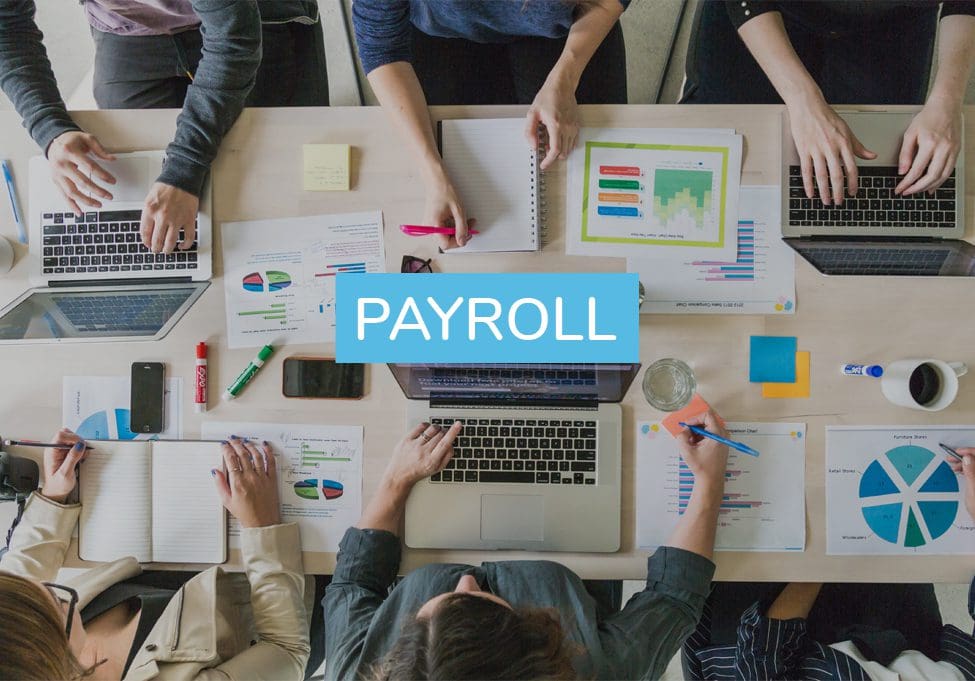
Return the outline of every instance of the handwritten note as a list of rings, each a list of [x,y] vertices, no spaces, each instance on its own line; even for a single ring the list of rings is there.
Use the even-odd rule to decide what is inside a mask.
[[[303,190],[308,191],[348,191],[350,187],[350,146],[346,144],[305,144],[303,148]]]

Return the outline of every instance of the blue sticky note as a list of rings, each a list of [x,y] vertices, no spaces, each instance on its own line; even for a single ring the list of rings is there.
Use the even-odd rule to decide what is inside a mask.
[[[796,379],[796,363],[797,337],[751,336],[750,341],[749,380],[754,383],[770,382],[775,383],[794,383]]]

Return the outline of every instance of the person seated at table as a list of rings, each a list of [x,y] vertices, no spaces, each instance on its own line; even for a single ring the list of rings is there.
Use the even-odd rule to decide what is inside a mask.
[[[179,248],[189,249],[195,240],[196,218],[205,181],[221,142],[245,106],[329,105],[324,46],[317,0],[83,0],[95,42],[94,95],[100,109],[183,108],[161,172],[145,200],[142,216],[142,242],[154,252],[170,253],[176,248],[181,228],[185,232]],[[53,178],[74,213],[81,214],[86,207],[99,209],[103,200],[110,200],[115,179],[99,162],[114,158],[94,135],[84,133],[68,114],[58,89],[36,22],[34,0],[0,0],[0,86],[24,120],[24,126],[49,159]]]
[[[876,152],[865,148],[829,104],[925,104],[904,135],[900,151],[896,193],[908,195],[932,190],[941,185],[953,171],[962,143],[962,103],[975,55],[975,1],[922,1],[732,0],[700,2],[687,58],[682,103],[786,104],[808,198],[813,198],[816,187],[824,204],[842,204],[844,189],[852,197],[858,188],[857,159],[876,159]],[[933,86],[929,85],[936,36],[938,41],[938,67]]]
[[[456,237],[440,236],[444,248],[467,244],[470,221],[440,157],[426,105],[531,104],[525,123],[525,135],[531,147],[539,147],[539,125],[547,130],[548,150],[540,164],[543,171],[570,153],[575,146],[579,128],[577,104],[623,104],[627,101],[625,48],[619,18],[630,0],[531,0],[508,2],[489,0],[356,0],[351,7],[360,62],[375,93],[415,157],[426,188],[425,224],[456,227]]]
[[[76,467],[84,462],[88,449],[74,433],[63,429],[53,441],[71,448],[44,450],[44,486],[30,497],[5,555],[0,560],[0,679],[301,679],[305,675],[309,649],[299,530],[296,524],[280,524],[275,456],[266,444],[262,447],[233,438],[221,448],[227,471],[213,470],[217,491],[229,512],[241,523],[241,559],[247,576],[213,567],[199,574],[144,573],[133,557],[95,567],[68,582],[56,583],[81,510],[81,504],[67,502],[76,484]]]
[[[379,485],[356,527],[349,528],[341,542],[335,573],[324,598],[326,641],[326,679],[423,679],[617,679],[658,678],[698,620],[715,567],[711,561],[728,448],[685,431],[678,437],[682,456],[696,477],[688,507],[667,544],[649,557],[646,588],[631,599],[621,611],[614,611],[592,597],[579,577],[566,567],[552,561],[505,561],[479,565],[433,564],[416,570],[394,585],[401,560],[400,528],[407,498],[414,483],[443,469],[453,454],[452,443],[462,427],[457,422],[447,430],[424,423],[410,431],[397,445]],[[721,422],[711,413],[692,421],[723,434]]]
[[[975,637],[952,625],[944,625],[932,584],[833,584],[801,583],[781,584],[716,582],[697,630],[688,638],[681,651],[685,677],[688,681],[738,679],[788,679],[885,681],[889,679],[950,681],[975,678]],[[967,512],[975,518],[975,448],[958,450],[965,463],[948,460],[954,471],[964,474]],[[975,618],[975,579],[969,592],[969,612]]]

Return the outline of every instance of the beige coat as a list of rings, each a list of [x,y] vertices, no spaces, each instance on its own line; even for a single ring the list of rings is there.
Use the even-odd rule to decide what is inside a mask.
[[[241,547],[246,576],[213,567],[193,577],[176,593],[136,654],[124,681],[161,680],[302,680],[309,653],[309,633],[303,596],[305,591],[298,526],[293,523],[262,528],[241,530]],[[9,552],[0,561],[0,570],[41,581],[56,581],[80,513],[80,505],[60,505],[36,493],[28,501],[20,524],[13,534]],[[93,568],[66,584],[78,590],[80,609],[106,588],[141,573],[141,565],[133,558],[126,558]]]

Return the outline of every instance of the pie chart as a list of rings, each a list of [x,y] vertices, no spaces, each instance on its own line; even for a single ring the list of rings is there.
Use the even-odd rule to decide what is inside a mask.
[[[296,495],[301,498],[315,500],[319,499],[317,488],[318,481],[314,479],[296,481],[293,486]]]
[[[331,480],[326,480],[322,479],[322,491],[326,500],[330,500],[338,498],[342,496],[344,491],[343,485],[339,482]]]
[[[84,418],[74,431],[85,440],[129,440],[136,439],[138,435],[130,430],[130,409],[111,409],[109,410],[96,412]]]
[[[947,532],[953,524],[959,507],[958,498],[959,486],[956,476],[947,463],[926,448],[914,445],[904,445],[892,449],[870,463],[860,479],[859,495],[863,517],[870,529],[880,538],[890,543],[912,548],[923,546],[935,540]]]
[[[243,290],[251,292],[274,292],[291,286],[292,282],[290,274],[286,272],[272,270],[264,273],[256,272],[251,273],[243,277],[242,282]]]

